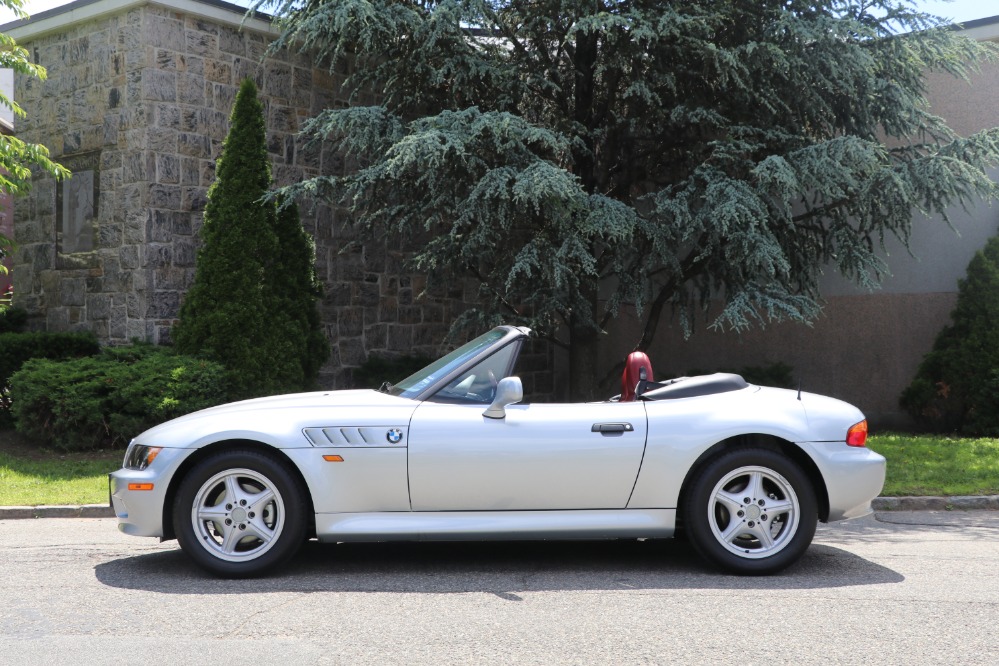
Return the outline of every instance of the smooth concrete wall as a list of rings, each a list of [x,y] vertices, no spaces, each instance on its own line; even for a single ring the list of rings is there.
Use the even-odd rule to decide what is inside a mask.
[[[915,212],[908,251],[896,238],[887,238],[885,256],[890,272],[883,280],[880,291],[890,293],[923,293],[956,292],[958,280],[963,277],[970,258],[999,230],[999,203],[979,202],[966,211],[959,207],[952,208],[949,215],[952,228],[938,216],[930,218]],[[988,128],[999,127],[999,63],[985,63],[979,72],[971,74],[968,81],[941,73],[929,73],[926,79],[931,112],[943,118],[958,136],[967,137]],[[865,292],[831,270],[820,285],[825,296],[856,295]],[[999,167],[990,170],[989,175],[995,181],[999,181]],[[999,31],[998,21],[993,31]]]
[[[966,211],[959,207],[952,207],[948,213],[950,225],[940,216],[928,217],[917,213],[913,219],[911,236],[908,248],[898,239],[892,237],[885,239],[885,249],[881,254],[887,265],[888,273],[882,277],[879,289],[870,292],[847,280],[832,268],[828,268],[820,281],[821,292],[825,297],[870,294],[875,296],[881,293],[906,294],[956,292],[959,280],[965,276],[967,266],[971,259],[999,229],[999,204],[980,201]],[[993,180],[999,181],[999,169],[992,169],[989,174]]]
[[[936,322],[946,321],[957,297],[953,293],[932,294],[890,294],[830,297],[819,319],[811,326],[783,323],[738,333],[712,330],[699,323],[695,334],[685,340],[679,325],[662,325],[656,340],[649,352],[658,379],[683,375],[694,369],[708,372],[720,370],[735,371],[746,366],[764,366],[781,361],[792,366],[794,378],[804,390],[836,397],[857,405],[875,425],[883,427],[903,427],[909,420],[898,406],[898,396],[909,382],[922,355],[930,348],[937,332]],[[624,359],[629,352],[628,331],[640,330],[633,312],[622,313],[609,332],[609,341],[602,352],[602,365],[607,368]]]

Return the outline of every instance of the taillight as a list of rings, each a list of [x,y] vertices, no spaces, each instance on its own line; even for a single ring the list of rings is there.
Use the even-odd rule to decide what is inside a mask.
[[[850,427],[847,432],[846,442],[849,446],[858,447],[864,447],[865,445],[868,433],[868,425],[866,419]]]

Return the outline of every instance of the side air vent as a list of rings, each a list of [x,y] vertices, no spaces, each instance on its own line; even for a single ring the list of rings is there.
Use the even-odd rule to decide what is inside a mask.
[[[313,446],[322,447],[405,447],[407,443],[407,428],[395,426],[354,427],[348,426],[332,426],[323,428],[308,428],[303,431]]]

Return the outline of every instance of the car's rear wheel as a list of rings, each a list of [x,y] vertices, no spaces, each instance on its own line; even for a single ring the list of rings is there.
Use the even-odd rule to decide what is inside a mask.
[[[261,574],[293,556],[306,537],[306,505],[301,487],[292,473],[278,460],[261,452],[250,450],[234,450],[219,453],[203,460],[186,475],[177,492],[173,509],[174,529],[181,547],[198,565],[214,574],[225,577],[247,577]]]
[[[682,518],[690,540],[703,557],[726,569],[743,574],[770,574],[781,570],[798,560],[811,543],[817,525],[817,503],[811,482],[798,465],[782,454],[767,449],[735,449],[722,454],[708,463],[693,479],[685,498]]]

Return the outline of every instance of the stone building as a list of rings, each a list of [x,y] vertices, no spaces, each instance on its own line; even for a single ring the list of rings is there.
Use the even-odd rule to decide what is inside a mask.
[[[17,78],[14,95],[29,115],[16,126],[20,137],[49,147],[54,158],[73,171],[72,179],[58,183],[48,177],[37,178],[30,196],[18,200],[15,213],[18,250],[14,271],[18,305],[30,311],[34,327],[54,331],[92,329],[103,343],[122,343],[135,339],[166,343],[182,298],[193,277],[202,214],[239,82],[249,76],[257,83],[265,114],[275,182],[283,184],[343,168],[335,150],[306,150],[295,138],[300,122],[324,108],[347,103],[336,95],[337,79],[302,54],[285,53],[264,58],[266,47],[276,33],[264,18],[244,18],[245,9],[219,0],[78,0],[67,5],[0,28],[28,50],[33,60],[48,69],[48,81]],[[375,243],[342,253],[351,237],[334,211],[303,206],[304,224],[316,236],[318,270],[326,288],[321,311],[333,352],[322,379],[326,387],[348,386],[352,369],[372,354],[435,354],[443,343],[451,321],[474,293],[472,285],[456,285],[444,293],[419,298],[426,282],[403,271],[404,253]]]

